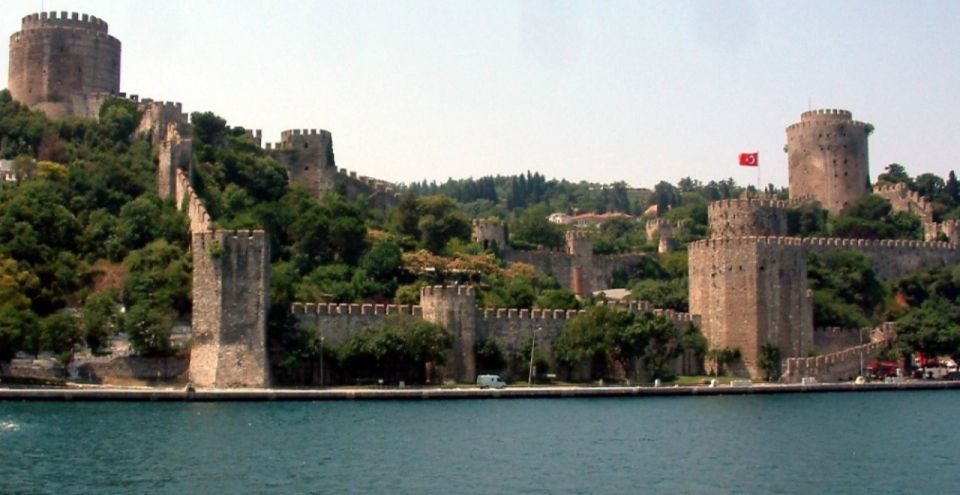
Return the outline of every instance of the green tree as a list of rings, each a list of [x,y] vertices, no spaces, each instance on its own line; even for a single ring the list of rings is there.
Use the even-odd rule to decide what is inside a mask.
[[[173,313],[162,307],[152,307],[146,303],[140,303],[129,307],[122,320],[122,327],[129,339],[131,346],[136,354],[143,356],[164,356],[172,354],[174,350],[170,338],[173,319]]]
[[[569,289],[547,289],[542,291],[536,299],[534,303],[535,307],[543,309],[581,309],[581,304],[577,299],[575,294]]]
[[[409,315],[396,314],[387,316],[382,323],[368,327],[354,334],[341,346],[339,359],[344,371],[349,375],[356,377],[373,376],[382,377],[385,381],[392,382],[403,380],[411,382],[424,383],[427,377],[426,363],[444,364],[446,350],[452,345],[452,338],[449,332],[441,326]]]
[[[509,229],[512,234],[512,242],[519,247],[534,247],[540,245],[553,248],[558,248],[564,246],[564,239],[563,232],[558,225],[549,222],[548,217],[550,212],[546,206],[541,205],[526,209],[517,215],[509,224]]]
[[[741,358],[741,353],[739,348],[735,348],[725,347],[727,348],[711,349],[706,352],[706,356],[709,361],[713,363],[714,376],[718,376],[733,363]]]
[[[468,241],[471,235],[471,226],[470,221],[452,198],[438,195],[422,198],[421,205],[423,213],[418,222],[418,228],[420,232],[420,246],[435,254],[442,254],[449,241],[453,239]]]
[[[760,348],[760,352],[758,356],[758,366],[763,373],[765,381],[773,381],[779,377],[781,370],[781,366],[782,352],[780,348],[771,342],[764,342]]]
[[[829,326],[858,327],[868,326],[876,317],[887,294],[887,290],[877,277],[871,259],[856,251],[839,251],[820,255],[812,254],[808,256],[808,277],[810,289],[814,290],[814,320],[816,325]]]
[[[569,321],[555,343],[554,348],[558,359],[570,366],[575,366],[581,363],[589,363],[590,379],[604,378],[610,370],[608,359],[612,352],[616,353],[612,360],[627,359],[631,354],[637,333],[629,330],[635,321],[634,315],[624,310],[606,306],[596,306],[587,309],[585,313],[579,315]],[[613,346],[618,344],[623,347],[618,351],[614,351]],[[627,335],[617,336],[627,330]]]
[[[45,317],[40,321],[41,333],[40,348],[51,351],[57,354],[71,352],[83,339],[82,331],[78,323],[77,315],[66,311],[53,314]]]
[[[654,379],[668,376],[670,372],[669,367],[678,356],[682,355],[684,335],[677,326],[666,317],[649,312],[639,313],[631,332],[638,334],[638,342],[645,345],[632,357],[643,357],[644,365],[649,376]],[[630,349],[635,353],[635,348]]]
[[[104,102],[100,109],[99,119],[102,127],[109,138],[115,141],[122,142],[127,141],[136,129],[140,122],[141,118],[141,112],[139,111],[135,102],[121,98],[111,98]]]
[[[39,333],[39,324],[37,316],[29,309],[10,304],[0,304],[0,359],[8,360],[14,356],[16,352],[27,348],[26,341],[28,337]]]
[[[878,183],[896,184],[897,183],[905,183],[912,187],[913,182],[903,166],[897,163],[891,163],[885,168],[885,172],[880,174],[878,177]]]
[[[95,353],[100,352],[106,344],[110,335],[118,330],[118,313],[119,297],[114,291],[108,290],[94,295],[88,298],[83,308],[80,325],[88,347]]]
[[[502,349],[495,339],[488,338],[477,341],[474,345],[474,349],[476,360],[477,371],[481,374],[499,374],[507,365],[506,358]]]

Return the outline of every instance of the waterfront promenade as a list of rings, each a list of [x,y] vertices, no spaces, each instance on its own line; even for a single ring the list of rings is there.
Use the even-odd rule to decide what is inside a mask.
[[[58,401],[318,401],[371,400],[452,400],[485,399],[560,398],[675,396],[747,395],[843,392],[934,390],[960,389],[960,381],[906,381],[899,383],[870,383],[776,384],[756,384],[749,386],[689,386],[665,387],[587,386],[512,387],[498,390],[471,387],[459,388],[406,388],[402,389],[338,388],[312,389],[205,389],[191,391],[168,388],[119,388],[97,387],[69,388],[5,388],[0,385],[0,400]]]

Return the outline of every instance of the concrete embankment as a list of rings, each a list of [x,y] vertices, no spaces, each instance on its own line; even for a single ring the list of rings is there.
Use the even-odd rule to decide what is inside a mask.
[[[960,381],[912,381],[900,383],[869,383],[865,384],[843,383],[804,385],[794,384],[757,385],[742,387],[725,386],[655,387],[520,387],[497,390],[469,388],[457,389],[416,388],[398,389],[235,389],[203,389],[190,392],[176,389],[124,388],[0,388],[0,400],[59,401],[322,401],[345,400],[452,400],[475,399],[570,398],[609,397],[694,396],[845,392],[931,390],[960,389]]]

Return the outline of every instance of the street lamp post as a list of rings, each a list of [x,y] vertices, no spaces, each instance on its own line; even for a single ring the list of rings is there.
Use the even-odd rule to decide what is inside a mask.
[[[863,345],[863,330],[862,327],[859,331],[859,340],[860,344],[859,349],[859,376],[862,377],[864,376],[864,368]]]
[[[531,346],[529,367],[528,382],[528,386],[532,386],[534,363],[534,353],[537,333],[539,333],[542,327],[538,327],[532,330],[532,339]]]
[[[323,387],[324,385],[324,345],[325,337],[321,335],[320,340],[320,386]]]

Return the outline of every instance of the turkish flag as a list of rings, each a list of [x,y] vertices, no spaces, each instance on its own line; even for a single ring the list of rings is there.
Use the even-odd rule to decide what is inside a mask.
[[[742,166],[748,166],[755,167],[759,165],[758,152],[752,153],[741,153],[739,156],[739,164]]]

